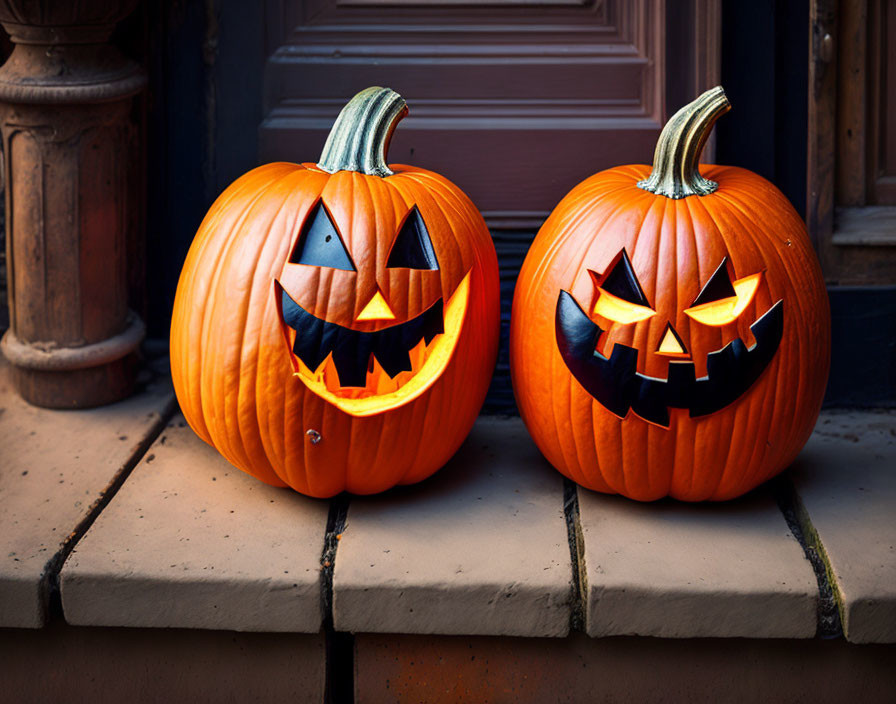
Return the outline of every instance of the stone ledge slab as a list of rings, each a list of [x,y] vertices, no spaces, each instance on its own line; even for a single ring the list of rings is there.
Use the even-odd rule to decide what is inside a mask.
[[[320,564],[329,506],[327,502],[310,499],[289,490],[268,486],[239,471],[195,435],[179,415],[164,430],[103,513],[72,552],[61,573],[62,604],[67,622],[78,625],[200,628],[243,631],[318,632],[322,621],[320,601]]]
[[[319,704],[324,701],[325,679],[325,639],[323,634],[241,633],[202,630],[76,627],[56,622],[41,630],[0,629],[0,681],[3,685],[0,701],[21,704],[32,703],[99,704],[108,703],[149,704],[279,702]]]
[[[797,493],[811,528],[817,535],[827,559],[838,591],[843,629],[848,640],[859,643],[896,643],[896,412],[823,412],[812,438],[794,466],[793,477]]]
[[[0,507],[0,627],[38,628],[45,623],[51,571],[71,537],[92,512],[108,488],[131,462],[171,411],[174,401],[169,381],[156,381],[128,400],[96,409],[72,411],[50,410],[27,405],[13,389],[5,362],[0,363]]]
[[[565,636],[569,626],[572,569],[564,514],[562,477],[544,461],[519,419],[480,418],[457,455],[437,475],[419,485],[398,489],[380,497],[352,498],[348,511],[346,526],[336,553],[334,577],[334,626],[339,631],[549,636]]]
[[[355,638],[355,704],[387,702],[495,702],[521,704],[568,702],[700,704],[773,702],[891,704],[896,700],[896,678],[892,676],[896,645],[857,646],[842,640],[760,640],[739,638],[675,640],[639,637],[590,638],[576,632],[563,639],[360,634]]]
[[[669,501],[647,504],[579,489],[580,517],[584,543],[586,621],[587,633],[592,636],[639,635],[669,638],[711,637],[808,638],[816,634],[817,582],[812,567],[771,496],[761,491],[725,504],[686,505]]]

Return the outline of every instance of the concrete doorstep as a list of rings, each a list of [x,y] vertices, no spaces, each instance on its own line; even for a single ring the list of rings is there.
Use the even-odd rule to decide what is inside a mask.
[[[125,401],[96,409],[76,411],[43,409],[26,404],[11,386],[7,364],[0,354],[0,545],[0,627],[40,627],[46,622],[52,596],[57,597],[56,582],[62,561],[148,446],[173,410],[174,398],[168,379],[160,378],[147,385],[142,392]]]
[[[62,602],[66,621],[78,625],[220,629],[250,631],[317,633],[321,627],[320,562],[329,504],[264,484],[232,467],[213,449],[198,439],[179,414],[166,427],[116,496],[72,552],[61,572]]]
[[[0,571],[0,678],[22,688],[20,700],[45,701],[49,685],[19,674],[38,666],[41,648],[60,657],[56,682],[70,684],[73,700],[103,699],[96,684],[115,676],[85,654],[120,651],[159,676],[173,677],[192,693],[192,682],[163,655],[202,646],[221,656],[199,668],[248,668],[278,643],[288,651],[290,699],[320,702],[326,688],[331,701],[521,701],[606,700],[735,701],[813,698],[829,702],[849,693],[860,701],[896,700],[896,680],[884,671],[896,652],[896,576],[894,508],[896,504],[896,413],[825,413],[804,454],[783,480],[794,488],[784,499],[767,487],[727,504],[692,506],[667,502],[646,505],[573,487],[543,460],[518,419],[481,417],[458,455],[431,480],[376,496],[319,501],[263,484],[236,470],[192,433],[179,415],[165,421],[173,399],[165,383],[121,404],[88,412],[51,412],[26,406],[0,381],[0,439],[5,447],[0,468],[0,538],[6,545]],[[846,638],[819,640],[820,584],[836,595]],[[149,701],[169,687],[143,676],[108,688],[134,701]],[[274,693],[250,677],[251,688],[230,685],[235,700]],[[40,627],[53,615],[51,627],[28,634],[20,629]],[[49,594],[59,584],[54,616]],[[820,554],[815,570],[805,555]]]
[[[336,630],[359,632],[467,634],[559,637],[569,633],[572,569],[564,511],[562,477],[548,466],[532,443],[520,421],[480,417],[462,449],[432,480],[380,496],[352,498],[335,560],[333,617]]]
[[[827,574],[834,588],[846,638],[855,643],[891,643],[896,641],[896,412],[850,412],[838,411],[823,414],[812,437],[790,472],[799,502],[798,508],[809,538],[816,544],[824,559]]]

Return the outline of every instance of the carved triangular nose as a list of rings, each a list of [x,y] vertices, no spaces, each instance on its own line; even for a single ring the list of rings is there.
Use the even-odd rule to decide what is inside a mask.
[[[656,351],[659,354],[678,356],[688,354],[683,342],[669,322],[662,338],[659,346]]]
[[[356,318],[357,321],[384,320],[393,320],[395,316],[378,287],[375,294]]]

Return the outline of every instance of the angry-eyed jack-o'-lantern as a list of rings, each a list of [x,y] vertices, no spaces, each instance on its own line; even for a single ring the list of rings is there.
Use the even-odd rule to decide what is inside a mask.
[[[305,494],[326,498],[344,490],[365,494],[424,479],[445,464],[466,436],[484,399],[496,357],[498,333],[498,274],[495,250],[481,215],[459,188],[437,174],[410,166],[385,164],[387,145],[397,122],[408,112],[404,100],[390,89],[370,88],[356,95],[337,118],[318,164],[274,163],[255,169],[232,184],[211,207],[191,247],[178,285],[171,331],[171,364],[177,399],[190,426],[234,465],[270,484],[290,486]]]
[[[698,157],[715,120],[730,108],[723,90],[716,87],[673,116],[659,137],[653,168],[637,165],[613,168],[586,179],[560,202],[534,240],[516,285],[511,322],[511,371],[519,410],[538,446],[556,469],[585,487],[647,501],[667,496],[691,501],[729,499],[744,493],[787,467],[808,439],[820,409],[830,358],[830,311],[820,269],[803,224],[783,194],[762,177],[738,167],[698,166]]]

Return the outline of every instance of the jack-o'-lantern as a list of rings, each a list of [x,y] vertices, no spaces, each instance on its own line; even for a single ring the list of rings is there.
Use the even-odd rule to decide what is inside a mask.
[[[723,90],[716,87],[673,116],[660,135],[653,166],[623,166],[600,172],[573,189],[558,205],[533,241],[516,286],[511,323],[511,370],[519,410],[538,447],[558,470],[584,487],[646,501],[668,496],[688,501],[729,499],[744,493],[787,467],[807,440],[819,413],[829,368],[830,314],[821,271],[802,222],[783,194],[762,177],[738,167],[698,166],[698,158],[715,120],[730,108]]]
[[[496,358],[498,333],[498,274],[495,250],[481,214],[457,187],[437,174],[410,166],[386,165],[386,150],[395,125],[408,112],[404,100],[390,89],[370,88],[354,96],[336,120],[318,164],[275,163],[257,168],[231,184],[211,207],[190,249],[177,290],[171,332],[172,373],[179,403],[190,426],[234,465],[270,484],[290,486],[305,494],[326,498],[342,491],[365,494],[424,479],[444,464],[466,437],[485,396]]]

